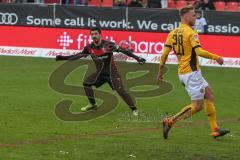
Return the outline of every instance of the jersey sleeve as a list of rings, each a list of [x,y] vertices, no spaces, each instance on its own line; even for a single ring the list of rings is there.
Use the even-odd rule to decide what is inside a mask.
[[[80,54],[85,55],[86,55],[86,56],[90,54],[88,50],[88,47],[90,46],[85,46],[81,52],[80,53]]]
[[[205,50],[204,50],[200,47],[199,47],[195,49],[196,54],[201,57],[205,57],[204,58],[216,60],[220,58],[221,57],[217,55],[209,52]]]
[[[163,52],[161,56],[161,58],[159,64],[161,66],[165,65],[166,62],[169,54],[172,48],[172,32],[170,32],[167,37],[164,48]]]
[[[196,48],[201,47],[201,45],[199,41],[199,36],[197,32],[192,32],[190,35],[190,40],[191,46],[195,49]]]
[[[83,50],[77,54],[76,55],[72,55],[68,57],[68,60],[74,60],[79,59],[85,57],[87,57],[90,53],[88,51],[88,46],[85,46]]]
[[[134,52],[128,49],[125,49],[120,47],[116,47],[118,48],[114,51],[119,52],[120,52],[124,54],[137,60],[141,58],[139,57],[132,53]]]
[[[56,56],[56,61],[61,60],[74,60],[79,59],[83,57],[87,57],[90,53],[88,51],[87,47],[83,47],[85,48],[81,51],[83,52],[80,52],[74,55],[64,56],[60,55]]]
[[[165,47],[172,48],[172,32],[170,32],[167,37],[165,44]]]
[[[172,49],[168,47],[164,47],[163,53],[162,53],[159,64],[160,66],[164,66],[167,60],[169,54],[171,50]]]

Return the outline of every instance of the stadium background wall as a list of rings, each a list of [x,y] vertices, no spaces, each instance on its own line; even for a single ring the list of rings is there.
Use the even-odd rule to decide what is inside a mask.
[[[1,34],[0,45],[0,55],[26,56],[41,57],[54,57],[58,54],[74,54],[78,52],[89,42],[89,27],[99,26],[104,29],[103,37],[118,42],[124,40],[128,40],[133,43],[135,52],[146,58],[149,63],[158,63],[168,31],[179,25],[178,10],[130,8],[103,8],[72,6],[46,5],[0,4],[0,30]],[[208,23],[208,35],[200,35],[200,40],[205,49],[223,56],[226,61],[225,67],[240,67],[240,36],[240,14],[232,12],[215,12],[209,11],[204,13]],[[201,65],[218,66],[212,60],[200,59]],[[171,54],[167,63],[176,63],[176,57]]]

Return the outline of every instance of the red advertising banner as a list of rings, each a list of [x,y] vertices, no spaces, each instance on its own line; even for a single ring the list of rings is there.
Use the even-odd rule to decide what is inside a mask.
[[[89,34],[89,30],[81,29],[74,29],[52,28],[23,27],[0,26],[0,33],[1,37],[0,42],[0,46],[17,47],[46,48],[52,49],[75,50],[80,50],[87,44],[91,42]],[[165,33],[143,32],[116,31],[105,30],[102,32],[103,39],[108,39],[114,41],[118,43],[122,40],[127,40],[133,43],[135,53],[139,53],[158,54],[162,53],[164,44],[167,34]],[[240,58],[240,36],[233,36],[211,35],[200,35],[200,41],[204,49],[209,51],[220,55],[224,57],[229,57]]]

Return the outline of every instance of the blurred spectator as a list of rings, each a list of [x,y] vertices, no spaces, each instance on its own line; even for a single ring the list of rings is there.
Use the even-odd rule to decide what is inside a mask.
[[[132,0],[128,6],[129,7],[143,7],[142,2],[141,0]]]
[[[215,8],[214,4],[212,0],[196,0],[194,4],[195,9],[198,10],[215,10]]]
[[[147,8],[148,6],[148,0],[142,0],[141,2],[144,8]]]
[[[161,4],[162,8],[167,8],[168,6],[168,0],[161,0]]]
[[[125,7],[126,5],[126,1],[124,0],[115,0],[113,6],[117,6],[122,7],[120,6]]]
[[[161,8],[161,0],[148,0],[148,7],[151,8]]]
[[[197,11],[196,14],[197,18],[195,24],[195,31],[196,29],[198,33],[207,33],[207,24],[206,20],[203,15],[203,11]]]

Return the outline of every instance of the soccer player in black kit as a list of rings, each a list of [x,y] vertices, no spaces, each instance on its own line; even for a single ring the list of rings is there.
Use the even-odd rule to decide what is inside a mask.
[[[90,30],[90,34],[93,42],[85,47],[81,52],[75,55],[65,56],[60,55],[56,56],[56,61],[61,60],[74,60],[89,56],[90,55],[94,62],[96,67],[96,72],[92,74],[85,79],[83,83],[84,89],[90,103],[90,104],[85,107],[81,108],[82,111],[86,111],[98,108],[97,107],[95,100],[93,91],[92,86],[98,87],[102,86],[106,82],[110,85],[112,89],[117,91],[117,92],[121,97],[128,105],[132,111],[133,115],[137,116],[138,112],[133,100],[129,94],[125,90],[123,86],[121,78],[114,61],[113,52],[120,52],[137,60],[137,63],[144,64],[146,60],[133,54],[131,50],[122,48],[114,44],[113,42],[101,39],[101,29],[96,27]]]

